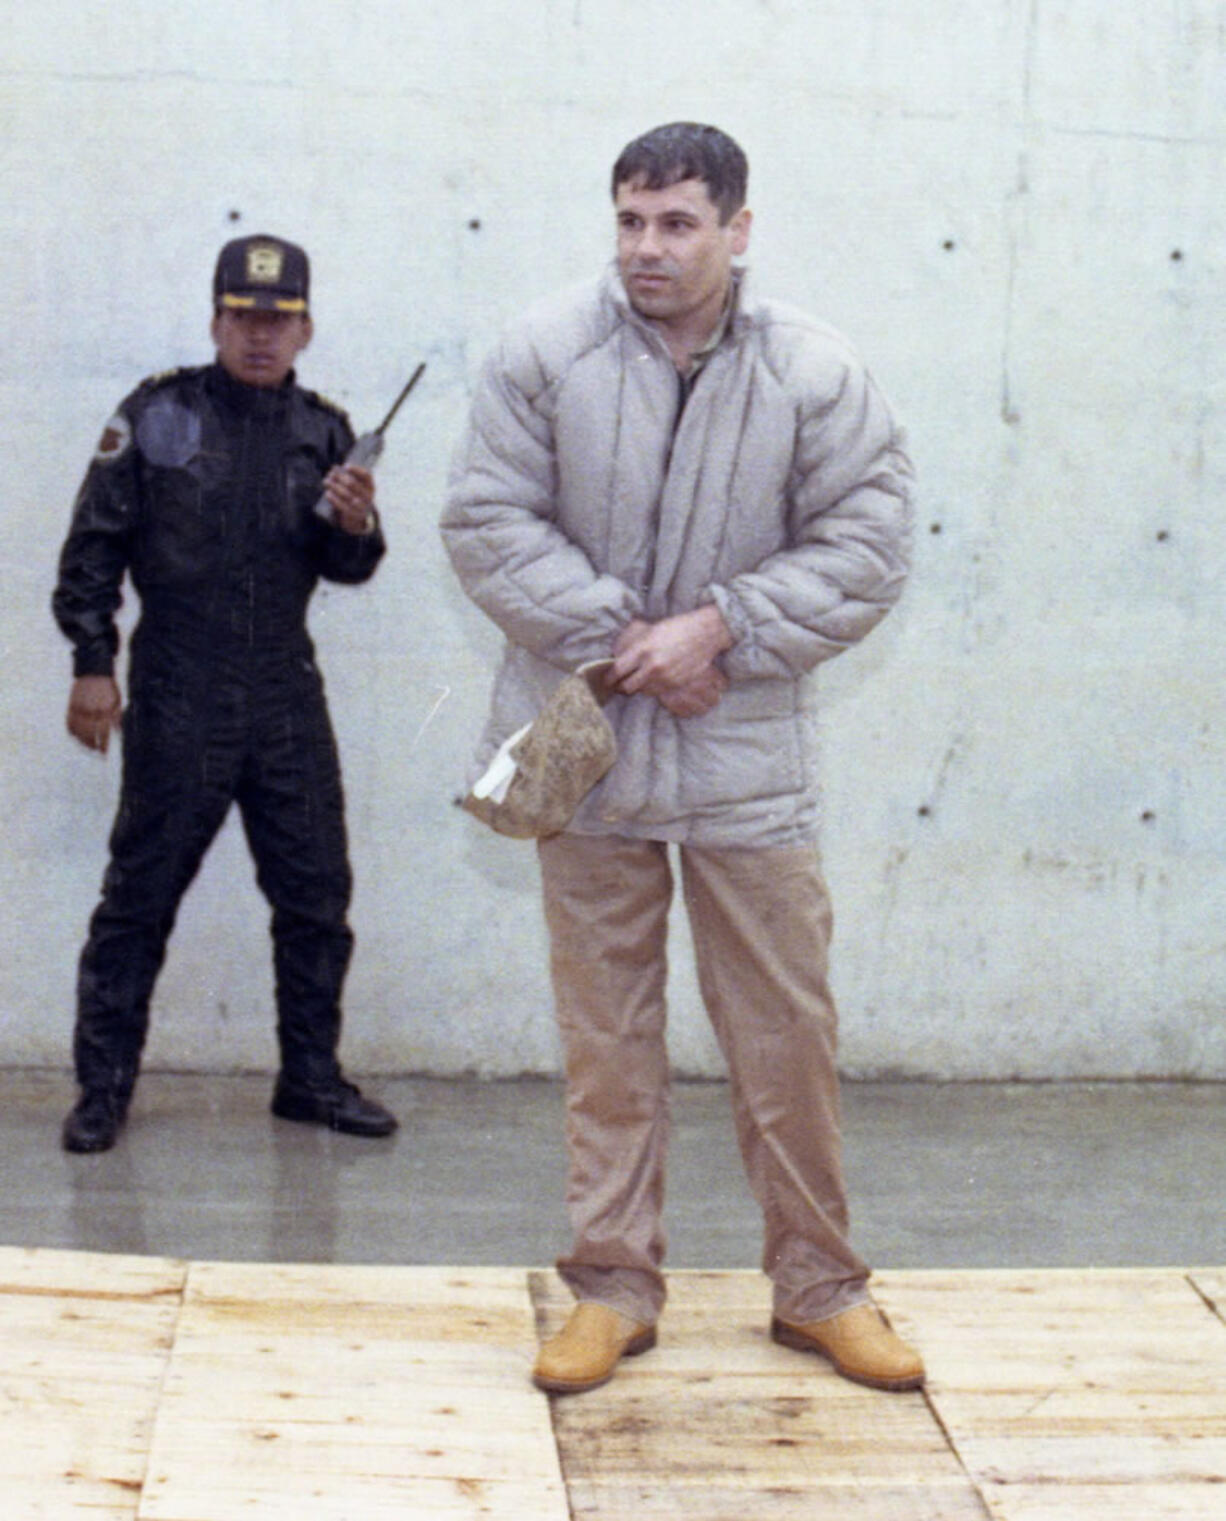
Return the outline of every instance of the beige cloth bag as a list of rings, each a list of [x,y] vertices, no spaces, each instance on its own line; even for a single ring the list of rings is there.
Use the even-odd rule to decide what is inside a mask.
[[[500,833],[517,838],[538,838],[560,833],[571,820],[580,802],[613,765],[618,751],[613,731],[601,708],[610,694],[604,682],[612,660],[591,661],[563,679],[535,720],[505,741],[487,770],[462,800],[462,807]]]

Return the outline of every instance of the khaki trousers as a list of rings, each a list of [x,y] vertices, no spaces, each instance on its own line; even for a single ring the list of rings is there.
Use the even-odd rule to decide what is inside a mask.
[[[826,1318],[866,1298],[867,1267],[847,1243],[848,1215],[842,1174],[839,1087],[835,1062],[837,1019],[826,976],[832,910],[813,846],[731,850],[680,846],[682,880],[703,999],[728,1067],[735,1125],[748,1180],[765,1218],[764,1269],[773,1281],[774,1313],[794,1322]],[[557,1267],[578,1298],[598,1300],[643,1323],[654,1323],[665,1300],[663,1208],[670,1077],[666,1038],[667,919],[673,884],[667,846],[661,842],[561,835],[538,842],[554,991],[565,1055],[567,1084],[568,1202],[575,1244]]]

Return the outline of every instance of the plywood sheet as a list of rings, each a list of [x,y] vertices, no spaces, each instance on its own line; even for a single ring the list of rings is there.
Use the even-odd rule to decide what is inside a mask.
[[[449,1521],[475,1517],[563,1521],[960,1521],[1220,1521],[1226,1506],[1226,1269],[879,1274],[873,1292],[899,1329],[923,1349],[931,1372],[926,1394],[887,1395],[849,1385],[823,1363],[769,1342],[769,1288],[757,1273],[674,1273],[658,1349],[626,1363],[607,1387],[584,1396],[546,1400],[529,1382],[537,1338],[560,1326],[572,1302],[555,1274],[511,1269],[377,1268],[200,1263],[0,1248],[0,1487],[3,1521],[285,1521]]]
[[[888,1395],[858,1387],[836,1376],[823,1361],[776,1346],[768,1338],[769,1304],[756,1274],[680,1273],[670,1277],[670,1297],[656,1350],[624,1363],[611,1383],[586,1395],[552,1399],[560,1455],[574,1515],[589,1521],[678,1521],[689,1516],[702,1521],[810,1521],[817,1515],[828,1521],[981,1521],[987,1513],[920,1394]],[[553,1334],[570,1308],[570,1299],[554,1274],[536,1274],[532,1282],[542,1334]]]
[[[929,1398],[951,1441],[999,1521],[1032,1521],[1036,1517],[1119,1518],[1126,1503],[1140,1517],[1226,1515],[1226,1329],[1187,1276],[1177,1271],[1126,1271],[883,1275],[875,1293],[897,1326],[924,1349],[930,1370]]]
[[[175,1259],[9,1246],[0,1247],[0,1296],[41,1294],[79,1296],[96,1300],[125,1299],[152,1302],[160,1298],[178,1300],[186,1278],[187,1263]]]
[[[402,1521],[405,1517],[562,1519],[568,1516],[546,1404],[529,1383],[533,1318],[524,1273],[507,1270],[383,1269],[204,1264],[193,1269],[166,1383],[140,1515],[143,1521],[221,1521],[293,1516],[296,1521]]]
[[[0,1512],[7,1518],[69,1518],[79,1514],[93,1521],[135,1521],[144,1480],[149,1442],[172,1343],[186,1266],[159,1259],[126,1259],[104,1255],[2,1249],[0,1259]]]
[[[1221,1521],[1226,1508],[1222,1486],[1204,1483],[1162,1483],[1150,1484],[1130,1482],[1125,1484],[1090,1484],[1073,1486],[1059,1483],[1001,1486],[996,1493],[989,1489],[987,1498],[993,1521]]]
[[[1217,1269],[1192,1269],[1187,1274],[1189,1280],[1217,1315],[1226,1323],[1226,1267]]]

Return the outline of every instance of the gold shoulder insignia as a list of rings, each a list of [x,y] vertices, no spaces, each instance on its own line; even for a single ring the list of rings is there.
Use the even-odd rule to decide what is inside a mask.
[[[181,366],[151,375],[141,382],[141,389],[151,389],[168,383],[187,373],[189,367]]]
[[[321,393],[304,388],[304,393],[308,400],[349,423],[349,415],[344,407]]]

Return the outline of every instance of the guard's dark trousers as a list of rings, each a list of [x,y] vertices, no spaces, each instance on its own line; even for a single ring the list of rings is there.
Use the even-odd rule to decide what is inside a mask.
[[[354,941],[346,921],[351,888],[338,758],[318,673],[309,657],[295,654],[268,662],[264,669],[192,680],[173,662],[140,671],[124,721],[124,773],[120,804],[111,840],[111,860],[80,963],[74,1058],[82,1088],[106,1087],[130,1094],[146,1037],[152,992],[180,902],[233,802],[238,804],[260,887],[270,904],[282,1070],[293,1083],[314,1088],[336,1076],[342,986]]]

